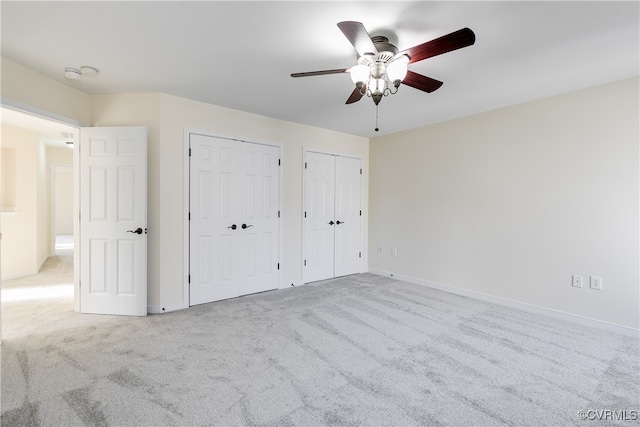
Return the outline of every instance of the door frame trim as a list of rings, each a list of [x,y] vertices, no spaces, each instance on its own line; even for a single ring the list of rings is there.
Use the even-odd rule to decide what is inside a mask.
[[[327,155],[331,155],[337,157],[343,157],[361,160],[360,161],[362,168],[364,168],[364,160],[361,156],[349,154],[344,154],[331,150],[326,150],[302,146],[302,190],[301,199],[302,207],[301,212],[302,216],[301,221],[301,244],[300,248],[302,256],[300,260],[301,284],[303,285],[310,282],[305,281],[305,268],[304,264],[305,254],[305,225],[304,218],[306,195],[306,177],[305,166],[306,156],[308,152]],[[360,224],[361,231],[360,234],[360,241],[361,251],[364,257],[365,252],[364,243],[364,220],[365,214],[363,213]],[[364,205],[364,170],[361,179],[360,203],[361,209]],[[364,272],[362,260],[364,258],[361,258],[360,265],[360,273]]]
[[[279,151],[279,158],[282,163],[279,169],[279,192],[278,209],[281,213],[278,225],[278,253],[279,261],[282,267],[283,243],[283,214],[283,174],[284,166],[283,151],[284,143],[267,140],[258,140],[222,134],[200,129],[184,127],[183,136],[183,172],[184,170],[183,188],[183,302],[182,307],[168,307],[166,311],[172,311],[177,309],[190,307],[190,286],[189,282],[190,266],[190,231],[189,222],[190,198],[190,177],[191,173],[189,155],[190,137],[192,134],[247,143],[277,147]],[[278,289],[282,289],[284,285],[282,280],[283,274],[283,268],[278,269]]]
[[[74,311],[80,313],[80,175],[79,152],[80,136],[81,128],[90,126],[87,123],[64,116],[26,104],[18,102],[2,97],[0,100],[0,105],[5,108],[65,125],[75,128],[78,132],[74,132],[73,139],[74,144],[72,169],[73,177],[73,206],[74,250]]]

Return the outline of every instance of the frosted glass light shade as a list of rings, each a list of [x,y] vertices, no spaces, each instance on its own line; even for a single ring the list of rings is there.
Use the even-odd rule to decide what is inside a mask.
[[[407,71],[407,63],[402,60],[396,60],[389,64],[386,69],[388,78],[391,82],[402,81],[406,77]]]
[[[353,82],[353,83],[357,84],[359,82],[366,83],[369,78],[369,67],[361,64],[362,65],[357,65],[350,68],[349,73],[350,71],[350,76]]]

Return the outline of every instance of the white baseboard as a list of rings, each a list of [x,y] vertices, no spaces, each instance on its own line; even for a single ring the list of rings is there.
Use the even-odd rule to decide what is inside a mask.
[[[370,273],[382,276],[391,277],[395,279],[423,286],[442,291],[476,299],[501,305],[519,309],[529,312],[540,314],[584,325],[614,332],[637,338],[640,336],[640,330],[622,325],[612,323],[565,312],[508,299],[494,296],[478,292],[450,286],[408,276],[401,275],[381,270],[373,269],[369,269]]]
[[[173,305],[168,305],[163,307],[161,306],[148,306],[147,309],[148,314],[161,314],[174,311],[181,310],[185,308],[187,308],[180,304],[181,305],[175,304],[171,304]]]

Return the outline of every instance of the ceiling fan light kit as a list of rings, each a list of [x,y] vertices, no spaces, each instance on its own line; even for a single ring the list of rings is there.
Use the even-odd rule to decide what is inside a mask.
[[[344,21],[336,24],[354,47],[357,53],[357,64],[349,68],[298,73],[291,74],[292,77],[302,77],[342,73],[349,72],[352,81],[356,87],[345,103],[350,104],[358,101],[365,95],[372,98],[377,108],[382,97],[397,93],[401,83],[425,92],[430,93],[442,86],[443,82],[416,73],[409,70],[407,65],[435,56],[475,44],[475,34],[468,27],[402,51],[389,42],[388,38],[383,36],[370,37],[362,23],[353,21]],[[376,112],[376,127],[374,131],[378,131]]]

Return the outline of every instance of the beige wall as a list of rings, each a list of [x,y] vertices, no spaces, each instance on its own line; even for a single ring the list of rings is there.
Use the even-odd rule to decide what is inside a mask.
[[[79,123],[88,124],[91,118],[90,101],[90,95],[65,85],[3,57],[0,62],[0,76],[2,101],[8,105],[20,107],[27,106],[29,112],[42,111],[61,118],[67,118]]]
[[[371,140],[370,217],[370,267],[374,270],[515,301],[634,328],[639,328],[639,135],[638,78],[623,81]],[[590,274],[603,277],[603,291],[591,290],[588,284]],[[570,286],[573,273],[584,276],[586,285],[581,289]],[[398,251],[397,257],[390,256],[393,247]]]
[[[300,285],[302,278],[302,235],[302,158],[303,148],[321,150],[361,157],[364,165],[365,207],[368,203],[368,139],[282,121],[163,94],[129,94],[125,95],[101,95],[92,97],[93,122],[94,126],[139,125],[147,126],[149,131],[148,162],[148,242],[149,306],[170,309],[184,307],[184,195],[184,156],[185,152],[184,137],[185,129],[193,129],[219,136],[232,137],[249,141],[281,144],[283,148],[283,174],[282,213],[283,241],[281,265],[281,286]],[[363,271],[368,270],[366,250],[363,254]],[[365,231],[368,227],[366,210],[363,220]]]
[[[56,229],[49,233],[49,237],[56,234],[64,234],[68,235],[73,234],[73,175],[72,171],[73,159],[73,151],[66,147],[47,147],[47,151],[48,203],[49,207],[55,205],[55,211],[51,214],[56,217],[53,222],[50,214],[48,225],[50,231],[52,221]],[[55,170],[55,165],[68,167],[68,172],[60,172],[54,177]],[[53,189],[53,184],[52,179],[55,179],[56,193],[52,193]],[[58,196],[58,202],[55,204],[54,196]],[[53,243],[49,241],[49,246]]]
[[[9,125],[1,125],[1,143],[2,147],[16,148],[16,212],[2,213],[0,220],[0,228],[2,233],[0,269],[3,279],[33,274],[37,271],[48,255],[48,249],[46,245],[46,192],[46,180],[44,166],[44,146],[37,133]]]

